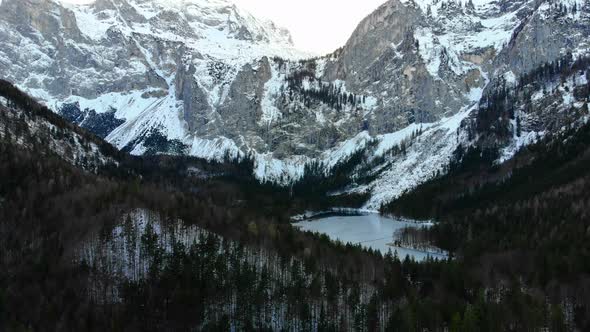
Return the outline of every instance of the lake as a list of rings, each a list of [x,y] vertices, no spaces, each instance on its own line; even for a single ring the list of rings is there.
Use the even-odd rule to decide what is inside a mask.
[[[308,231],[315,232],[326,235],[333,240],[339,240],[344,243],[360,244],[365,247],[380,251],[384,256],[390,249],[392,253],[396,251],[401,260],[408,255],[418,261],[422,261],[429,256],[440,259],[447,259],[447,254],[442,251],[425,251],[408,248],[397,247],[392,245],[394,240],[393,234],[398,230],[408,227],[413,227],[418,228],[433,225],[429,223],[410,222],[393,219],[372,213],[359,213],[352,215],[333,215],[333,213],[323,215],[292,224],[303,231]]]

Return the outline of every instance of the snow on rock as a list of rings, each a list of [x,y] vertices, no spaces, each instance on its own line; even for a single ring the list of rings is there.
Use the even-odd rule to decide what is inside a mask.
[[[128,113],[126,112],[127,108],[123,107],[117,116],[126,117],[126,122],[108,135],[105,139],[119,148],[124,148],[135,139],[143,136],[149,133],[152,129],[156,128],[166,137],[171,140],[175,139],[184,141],[186,137],[185,122],[180,118],[179,109],[179,102],[175,97],[173,93],[161,98],[156,98],[140,99],[137,102],[146,106],[145,108],[133,107],[135,99],[130,100],[131,104]]]
[[[515,68],[502,68],[495,73],[495,60],[503,51],[519,25],[532,14],[534,1],[460,0],[398,0],[409,6],[418,6],[419,10],[410,10],[416,21],[395,43],[388,41],[381,52],[367,61],[344,61],[346,51],[365,57],[364,49],[346,49],[315,61],[315,67],[304,68],[305,62],[280,60],[299,60],[311,56],[294,48],[289,33],[271,22],[256,18],[227,0],[105,0],[87,5],[66,4],[54,1],[43,1],[49,12],[27,30],[18,28],[8,20],[0,20],[0,40],[11,47],[0,47],[0,67],[8,71],[7,77],[25,90],[57,110],[66,104],[77,104],[81,111],[113,112],[116,119],[126,121],[107,136],[107,140],[120,148],[129,148],[134,155],[153,151],[141,139],[156,131],[167,139],[181,142],[187,154],[212,160],[252,157],[258,180],[288,185],[304,176],[305,166],[312,162],[324,165],[327,175],[338,164],[360,151],[366,152],[367,162],[377,163],[371,183],[344,189],[353,192],[368,192],[372,196],[366,207],[373,209],[430,178],[445,167],[453,151],[464,138],[459,130],[460,123],[479,100],[490,80],[502,75],[507,83],[513,84],[521,73]],[[331,84],[342,92],[363,98],[356,106],[346,102],[337,110],[320,100],[303,100],[302,93],[320,89],[320,84]],[[535,139],[533,130],[526,129],[505,152],[507,156]],[[302,69],[316,75],[303,75],[300,89],[289,96],[287,77]],[[579,107],[570,90],[558,89],[563,105]],[[424,112],[431,123],[414,123],[415,118],[405,117],[410,109]],[[403,143],[409,143],[404,155],[392,155],[387,152]],[[431,91],[432,103],[421,103],[423,85]],[[582,0],[559,0],[569,8],[583,5]],[[533,93],[533,100],[541,102],[547,97],[540,91]],[[541,4],[538,13],[549,15],[549,4]],[[398,27],[393,26],[378,37],[389,37]],[[22,1],[23,13],[30,9],[29,1]],[[584,85],[585,76],[579,76],[576,83]],[[348,72],[348,77],[339,74],[341,68]],[[406,37],[416,39],[405,45]],[[348,62],[358,67],[346,68]],[[570,13],[575,20],[581,15]],[[587,52],[579,47],[574,52]],[[406,68],[411,75],[404,76]]]
[[[346,141],[342,143],[338,146],[332,149],[325,152],[322,158],[322,162],[325,166],[327,171],[331,169],[336,165],[341,162],[345,160],[356,152],[364,148],[372,138],[365,130],[357,135],[353,138]]]
[[[441,65],[441,54],[444,49],[444,47],[440,45],[436,45],[435,42],[438,41],[434,39],[436,38],[429,30],[421,29],[416,31],[415,36],[416,40],[419,42],[420,48],[420,53],[422,57],[426,64],[426,67],[431,76],[438,77],[440,65]]]
[[[100,40],[106,37],[108,29],[117,24],[117,12],[114,10],[105,10],[101,12],[101,19],[97,19],[93,11],[93,7],[89,6],[77,6],[72,8],[78,23],[78,27],[85,36],[93,40]]]
[[[437,172],[443,172],[450,161],[452,154],[460,143],[466,139],[459,129],[462,121],[469,115],[470,111],[464,111],[453,116],[423,127],[424,132],[407,148],[406,154],[393,161],[387,169],[375,180],[369,185],[354,189],[358,191],[370,191],[371,197],[363,208],[370,209],[377,209],[383,204],[395,199],[405,191],[411,189],[435,176]],[[394,134],[383,137],[378,151],[383,151],[383,147],[397,142],[417,128],[417,125]]]
[[[568,127],[576,127],[582,124],[587,120],[588,114],[580,114],[581,109],[586,101],[584,98],[578,99],[574,94],[575,87],[587,84],[586,71],[573,73],[570,77],[556,77],[552,80],[545,82],[543,86],[534,86],[539,90],[533,91],[530,99],[532,108],[537,112],[527,112],[527,108],[523,105],[518,104],[514,105],[516,109],[516,119],[510,120],[510,127],[512,131],[512,137],[508,144],[500,152],[500,157],[496,163],[503,163],[511,158],[524,147],[536,143],[541,139],[548,135],[562,132]],[[563,127],[550,129],[546,127],[548,118],[550,123],[554,121],[562,121]],[[550,113],[554,116],[553,121],[544,113]],[[520,133],[519,130],[519,125],[516,121],[520,121]]]
[[[82,110],[93,110],[98,113],[103,113],[111,110],[115,110],[116,118],[132,120],[137,118],[142,112],[151,107],[160,99],[152,97],[144,97],[142,92],[136,91],[127,93],[118,93],[112,92],[102,95],[95,99],[88,99],[78,96],[72,96],[61,102],[54,101],[52,106],[50,102],[49,105],[47,105],[58,109],[65,104],[78,104],[81,111]]]
[[[470,113],[472,109],[430,124],[414,124],[394,133],[372,137],[366,132],[361,132],[356,136],[323,153],[320,158],[311,158],[303,156],[291,156],[285,159],[278,159],[269,154],[262,154],[254,153],[256,178],[264,182],[271,182],[283,185],[288,185],[304,177],[305,165],[311,162],[317,162],[325,166],[326,175],[337,164],[344,161],[353,154],[366,148],[370,142],[376,143],[376,149],[370,153],[374,157],[381,157],[394,146],[398,145],[404,140],[409,139],[412,133],[422,131],[421,135],[410,144],[405,155],[395,157],[389,161],[383,172],[373,181],[366,185],[353,187],[348,193],[361,192],[371,192],[371,197],[363,209],[374,210],[379,208],[381,204],[388,202],[397,197],[407,190],[411,189],[435,176],[437,172],[443,172],[459,143],[466,140],[465,135],[459,130],[461,123]],[[212,147],[207,144],[202,145],[206,151],[210,151],[219,148],[228,151],[239,151],[236,146],[230,143],[226,146],[220,147]],[[199,156],[217,159],[225,154],[190,153]]]
[[[420,124],[414,123],[405,128],[394,133],[380,135],[377,137],[380,141],[380,142],[375,153],[376,156],[382,156],[388,151],[394,147],[400,145],[403,140],[411,136],[414,131],[426,129],[434,125],[435,124]]]
[[[539,141],[545,134],[544,132],[538,132],[532,131],[530,132],[522,133],[519,138],[516,134],[511,143],[501,151],[501,155],[499,161],[497,162],[502,163],[510,159],[520,150],[524,147],[535,143]]]
[[[286,74],[280,74],[274,63],[271,67],[271,79],[265,83],[264,94],[261,104],[262,114],[259,124],[264,125],[269,125],[281,118],[282,114],[280,110],[275,106],[275,102],[276,98],[279,94],[282,86],[283,88]]]
[[[264,182],[270,182],[282,185],[288,185],[298,180],[303,177],[306,163],[310,160],[309,158],[302,156],[291,157],[285,160],[280,160],[272,157],[272,154],[257,154],[255,157],[255,165],[254,174],[259,181]]]
[[[240,150],[233,140],[223,137],[212,139],[202,139],[194,136],[191,146],[190,155],[193,156],[210,160],[222,161],[227,157],[235,159],[241,157],[241,152]]]

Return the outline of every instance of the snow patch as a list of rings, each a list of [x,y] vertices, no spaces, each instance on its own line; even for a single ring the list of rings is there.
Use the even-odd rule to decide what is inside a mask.
[[[543,138],[545,134],[544,132],[536,132],[532,131],[530,132],[522,133],[520,137],[515,136],[512,141],[510,145],[502,149],[500,158],[497,163],[503,163],[510,159],[519,151],[524,147],[535,143],[539,141],[539,139]]]
[[[259,181],[266,182],[270,182],[277,183],[281,185],[288,185],[302,178],[303,177],[306,163],[309,159],[305,157],[293,157],[286,160],[280,160],[273,157],[272,154],[257,154],[255,160],[255,165],[254,174]]]
[[[190,155],[193,156],[209,160],[223,161],[227,157],[235,159],[241,156],[240,150],[233,140],[223,137],[212,139],[205,139],[194,137],[192,140]]]
[[[268,126],[275,122],[282,117],[281,111],[275,106],[274,102],[279,94],[282,87],[285,79],[285,75],[281,75],[276,67],[275,69],[276,64],[270,64],[271,72],[271,77],[268,82],[265,83],[264,91],[264,95],[261,102],[262,114],[259,124]]]
[[[437,172],[442,172],[448,164],[453,153],[460,142],[466,139],[459,129],[461,122],[470,114],[471,110],[461,112],[453,116],[423,127],[424,132],[407,147],[406,154],[394,159],[390,165],[371,184],[356,188],[355,192],[371,192],[371,197],[363,208],[370,209],[378,209],[383,204],[389,202],[398,197],[405,191],[411,189],[435,176]],[[382,141],[377,151],[381,153],[388,147],[396,144],[418,127],[414,126],[406,128],[399,132],[382,137]]]
[[[372,139],[368,132],[364,131],[355,136],[355,137],[339,144],[336,148],[327,151],[323,153],[322,161],[328,171],[339,163],[346,160],[355,153],[360,150],[364,149],[370,140]]]
[[[420,46],[419,47],[420,54],[425,63],[426,68],[432,77],[438,77],[439,71],[441,64],[441,58],[440,58],[443,47],[437,44],[435,38],[436,38],[429,30],[425,29],[417,29],[414,36],[418,42]]]
[[[108,29],[117,24],[116,12],[112,10],[105,10],[100,13],[101,19],[98,19],[91,6],[76,6],[70,8],[73,10],[77,23],[77,25],[81,32],[87,37],[93,40],[98,41],[104,38]]]

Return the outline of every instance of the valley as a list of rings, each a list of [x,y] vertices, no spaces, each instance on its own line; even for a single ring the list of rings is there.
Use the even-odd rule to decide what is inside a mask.
[[[368,150],[359,160],[371,166],[355,165],[347,170],[348,181],[330,191],[367,195],[367,208],[375,209],[445,170],[456,147],[473,143],[473,133],[463,123],[476,116],[482,102],[501,89],[518,84],[521,76],[569,55],[582,57],[587,49],[588,18],[583,0],[537,1],[529,0],[509,1],[387,1],[360,24],[344,47],[334,53],[314,58],[295,49],[286,30],[253,16],[226,1],[193,0],[180,5],[161,0],[98,0],[88,5],[73,5],[51,0],[41,1],[45,14],[37,15],[37,7],[28,1],[3,0],[0,32],[7,47],[2,47],[0,65],[5,77],[69,120],[91,130],[120,149],[136,155],[168,154],[187,155],[221,162],[227,157],[253,160],[253,174],[260,181],[287,187],[311,175],[310,169],[332,177],[338,172],[337,166]],[[528,101],[509,119],[514,130],[520,117],[525,140],[516,135],[497,142],[510,156],[519,148],[570,122],[563,117],[556,124],[544,116],[527,111],[540,102],[557,110],[583,107],[582,99],[554,96]],[[408,154],[391,153],[396,146],[408,145],[413,133],[421,128],[425,133]],[[23,53],[12,52],[11,44],[31,51]],[[376,151],[371,151],[371,144],[381,145]]]
[[[582,0],[388,0],[360,22],[346,44],[331,54],[318,56],[296,49],[289,31],[268,20],[252,15],[230,0],[96,0],[86,5],[55,0],[0,0],[0,331],[455,331],[586,331],[590,329],[590,1]]]

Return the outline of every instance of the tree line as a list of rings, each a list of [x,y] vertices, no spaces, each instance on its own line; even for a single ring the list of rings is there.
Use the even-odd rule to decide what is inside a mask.
[[[385,255],[350,244],[334,243],[326,237],[298,231],[288,224],[288,214],[263,208],[267,205],[289,209],[289,201],[282,192],[240,183],[224,177],[207,178],[185,177],[180,163],[195,165],[196,160],[159,156],[134,159],[133,169],[125,163],[93,173],[74,166],[43,144],[26,144],[27,148],[14,142],[33,137],[25,135],[11,140],[0,139],[0,239],[0,327],[9,330],[170,330],[201,328],[209,330],[227,330],[228,324],[239,330],[267,330],[282,326],[293,329],[324,331],[378,331],[391,330],[414,331],[482,331],[550,329],[558,332],[568,325],[568,315],[561,315],[562,307],[525,288],[521,281],[503,270],[496,271],[491,278],[481,278],[480,265],[457,256],[454,260],[418,262],[391,254]],[[117,275],[75,259],[79,249],[99,237],[98,249],[111,250],[110,234],[116,227],[123,227],[123,236],[136,237],[140,244],[139,255],[150,267],[145,277],[117,282]],[[178,219],[207,231],[198,241],[183,243],[178,237],[162,246],[161,234],[148,226],[142,233],[132,231],[134,227],[124,216],[138,207],[159,214],[164,225],[173,225]],[[103,288],[116,297],[97,296]]]

